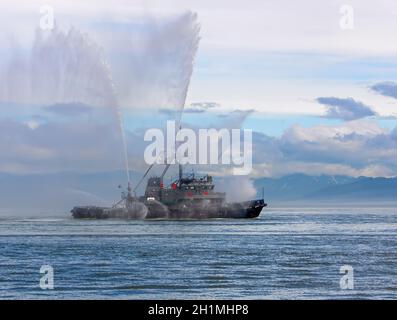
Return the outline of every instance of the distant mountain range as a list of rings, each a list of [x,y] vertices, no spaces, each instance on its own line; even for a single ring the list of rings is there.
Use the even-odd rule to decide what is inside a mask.
[[[397,201],[397,178],[381,178],[361,177],[355,178],[344,176],[310,176],[302,174],[294,174],[279,178],[263,178],[255,180],[255,187],[258,191],[258,196],[261,195],[263,189],[265,198],[269,201],[274,200],[296,200],[319,201],[333,200],[348,201]]]
[[[120,198],[119,184],[125,182],[125,173],[121,171],[89,174],[70,173],[19,175],[0,173],[0,211],[14,210],[55,210],[59,212],[68,212],[75,205],[86,205],[90,204],[109,205]],[[262,188],[266,202],[301,201],[308,202],[327,201],[340,202],[397,201],[397,178],[375,178],[363,177],[355,178],[343,176],[310,176],[302,174],[294,174],[278,178],[262,178],[254,180],[254,184],[258,197],[262,195]],[[138,181],[140,174],[131,171],[132,181]],[[142,195],[144,188],[144,183],[138,193]]]

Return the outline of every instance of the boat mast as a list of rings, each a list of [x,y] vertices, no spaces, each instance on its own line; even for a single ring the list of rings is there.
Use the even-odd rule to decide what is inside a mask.
[[[179,171],[179,181],[181,181],[183,173],[182,163],[181,165],[180,161],[178,161]],[[176,158],[176,151],[177,147],[176,146],[176,141],[175,144],[175,160]],[[181,118],[180,120],[179,127],[179,132],[181,129]]]

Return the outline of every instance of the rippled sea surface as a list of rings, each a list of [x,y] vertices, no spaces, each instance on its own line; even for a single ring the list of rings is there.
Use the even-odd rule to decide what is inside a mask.
[[[62,218],[0,218],[0,299],[9,299],[230,299],[397,299],[397,208],[362,208],[274,208],[265,210],[259,219],[251,220],[174,221],[98,221],[74,220],[66,216]],[[39,285],[41,265],[51,265],[54,269],[54,290],[42,290]],[[354,290],[344,290],[340,289],[340,268],[343,264],[353,266]]]

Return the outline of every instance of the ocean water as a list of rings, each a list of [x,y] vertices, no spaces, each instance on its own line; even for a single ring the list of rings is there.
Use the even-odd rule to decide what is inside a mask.
[[[69,216],[17,218],[11,217],[0,219],[0,299],[231,299],[397,299],[397,209],[376,207],[360,208],[341,208],[271,208],[263,211],[259,219],[250,220],[174,221],[118,221],[114,220],[94,221],[73,220]],[[40,278],[44,275],[39,273],[41,265],[52,265],[54,272],[54,290],[42,290],[39,285]],[[340,268],[343,264],[353,267],[354,289],[342,290],[340,286]]]

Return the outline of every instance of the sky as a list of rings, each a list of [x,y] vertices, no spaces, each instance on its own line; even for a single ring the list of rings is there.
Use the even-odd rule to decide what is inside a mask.
[[[31,173],[68,171],[112,170],[122,167],[122,156],[116,161],[113,155],[120,153],[120,137],[117,132],[117,110],[109,106],[116,100],[122,112],[129,145],[129,161],[132,168],[144,171],[142,134],[147,127],[163,127],[165,120],[173,116],[172,110],[180,108],[186,94],[186,112],[183,118],[185,125],[218,126],[228,121],[234,125],[254,131],[254,176],[278,176],[299,172],[314,175],[324,174],[358,176],[397,176],[397,75],[397,2],[389,0],[371,1],[313,1],[223,0],[111,1],[5,1],[1,1],[0,70],[0,151],[0,172]],[[43,3],[53,8],[57,31],[38,35]],[[351,11],[349,28],[343,28],[346,15],[346,4]]]

